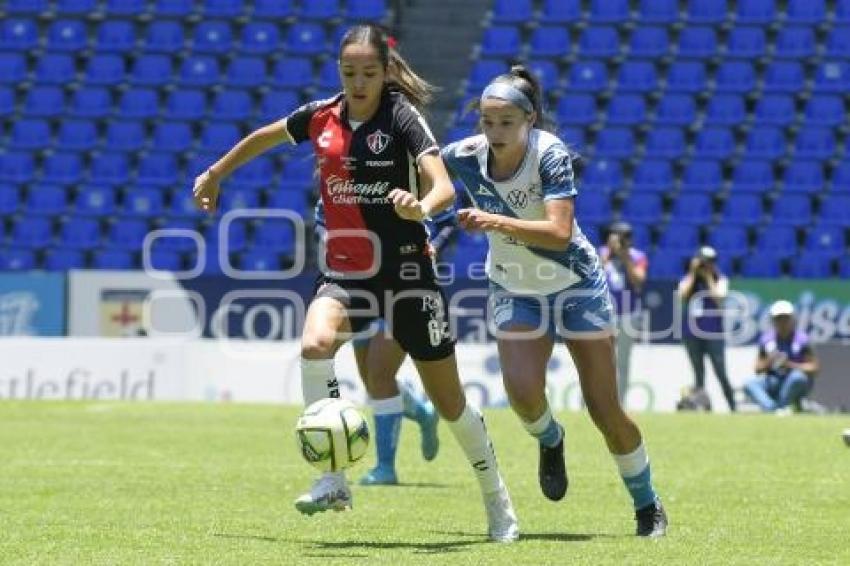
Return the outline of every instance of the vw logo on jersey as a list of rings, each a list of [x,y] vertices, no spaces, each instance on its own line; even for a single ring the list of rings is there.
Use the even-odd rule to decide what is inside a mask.
[[[507,196],[507,199],[510,205],[517,208],[525,208],[528,204],[528,198],[527,194],[523,191],[519,189],[516,189],[509,192]]]
[[[385,134],[379,129],[367,136],[366,141],[369,148],[374,154],[379,154],[385,150],[391,140],[391,136]]]

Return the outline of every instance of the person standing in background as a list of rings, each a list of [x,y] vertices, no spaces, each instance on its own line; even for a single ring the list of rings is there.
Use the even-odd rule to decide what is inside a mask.
[[[624,407],[629,385],[630,359],[635,338],[640,327],[641,305],[640,297],[647,277],[648,261],[646,254],[632,246],[632,226],[626,222],[618,221],[610,224],[607,228],[606,244],[599,248],[599,254],[615,307],[617,318],[617,334],[616,341],[618,394],[621,403]]]

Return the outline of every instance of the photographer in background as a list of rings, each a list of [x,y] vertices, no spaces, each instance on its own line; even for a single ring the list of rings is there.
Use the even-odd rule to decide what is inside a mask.
[[[757,376],[745,384],[746,394],[766,412],[790,412],[790,408],[797,405],[810,390],[815,375],[819,369],[819,363],[810,344],[809,337],[801,330],[797,329],[794,314],[794,307],[789,301],[781,300],[772,304],[769,310],[773,328],[763,333],[760,339],[758,356],[755,367]]]
[[[690,261],[688,272],[680,281],[677,292],[685,307],[683,340],[694,371],[696,392],[705,389],[705,373],[704,358],[707,356],[720,383],[730,411],[734,412],[736,408],[733,391],[728,378],[725,362],[725,342],[723,317],[721,309],[728,292],[728,279],[719,270],[716,264],[717,254],[714,248],[704,245]]]
[[[618,392],[621,404],[624,404],[629,384],[630,360],[632,347],[641,324],[641,304],[640,297],[647,277],[648,262],[646,254],[642,251],[632,247],[632,226],[626,222],[618,221],[610,224],[606,230],[606,244],[599,248],[599,254],[617,316],[617,331],[616,340]]]

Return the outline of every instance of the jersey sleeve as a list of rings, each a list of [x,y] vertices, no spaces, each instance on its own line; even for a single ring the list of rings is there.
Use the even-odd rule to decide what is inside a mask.
[[[314,101],[303,105],[284,118],[284,126],[293,142],[295,144],[301,143],[309,139],[309,126],[312,116],[321,105],[323,101]]]
[[[551,146],[544,151],[539,161],[539,172],[542,183],[544,201],[576,197],[577,192],[571,154],[565,145],[559,143]]]
[[[398,105],[396,113],[396,132],[405,145],[409,152],[418,161],[425,154],[439,152],[439,147],[424,117],[410,103],[404,102]]]

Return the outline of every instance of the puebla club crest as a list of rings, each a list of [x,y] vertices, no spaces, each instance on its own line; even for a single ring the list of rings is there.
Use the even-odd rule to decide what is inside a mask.
[[[379,154],[384,151],[389,144],[391,137],[380,130],[376,130],[376,131],[366,136],[366,141],[369,148],[374,154]]]

